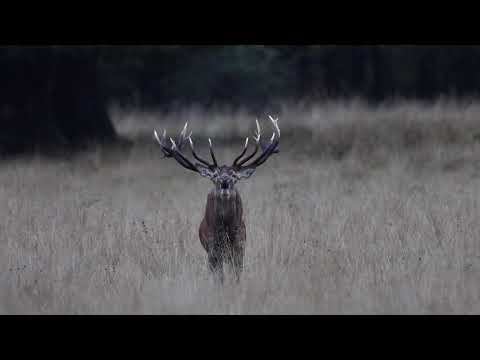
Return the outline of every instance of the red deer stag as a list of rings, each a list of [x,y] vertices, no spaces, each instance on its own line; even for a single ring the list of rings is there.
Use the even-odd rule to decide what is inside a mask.
[[[257,167],[261,165],[273,154],[278,152],[278,148],[280,136],[280,130],[278,126],[278,120],[269,116],[275,128],[270,141],[262,141],[261,136],[261,129],[257,119],[257,130],[255,136],[255,149],[251,154],[242,159],[247,152],[249,141],[247,136],[243,150],[233,162],[232,166],[218,166],[214,153],[211,140],[208,139],[212,164],[198,156],[194,149],[194,144],[191,138],[192,132],[187,136],[187,122],[176,142],[171,138],[167,141],[165,129],[161,138],[154,129],[154,137],[160,145],[162,151],[167,158],[174,158],[180,165],[213,181],[214,187],[208,195],[205,213],[199,229],[200,242],[208,254],[208,262],[210,271],[215,275],[215,279],[222,284],[224,279],[223,268],[223,263],[228,262],[234,270],[237,282],[239,281],[243,266],[246,237],[245,225],[243,215],[242,201],[239,193],[234,186],[238,180],[248,179],[255,171]],[[198,162],[194,163],[188,159],[182,151],[188,142],[193,156]],[[261,153],[257,158],[253,159],[261,147]]]

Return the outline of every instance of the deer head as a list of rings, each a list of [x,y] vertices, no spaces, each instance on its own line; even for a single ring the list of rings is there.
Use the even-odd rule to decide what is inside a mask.
[[[274,128],[273,133],[269,141],[264,141],[261,137],[261,128],[257,119],[256,122],[256,132],[254,136],[255,144],[254,150],[251,154],[244,158],[249,145],[249,138],[245,138],[245,144],[241,153],[233,162],[231,166],[222,165],[218,166],[214,153],[211,139],[209,137],[209,146],[212,163],[205,160],[198,156],[194,149],[194,144],[191,137],[192,133],[187,136],[187,129],[188,123],[186,123],[176,142],[170,137],[167,141],[166,130],[160,138],[154,129],[154,135],[156,140],[160,145],[165,157],[172,157],[181,165],[189,170],[196,172],[202,176],[211,180],[215,187],[215,191],[216,195],[229,197],[232,192],[237,181],[247,179],[252,176],[256,169],[261,165],[273,154],[279,152],[278,148],[280,136],[280,130],[278,124],[278,119],[269,116]],[[184,147],[188,142],[193,156],[198,161],[194,163],[187,158],[183,152]],[[253,159],[258,152],[261,148],[261,153],[257,158]]]

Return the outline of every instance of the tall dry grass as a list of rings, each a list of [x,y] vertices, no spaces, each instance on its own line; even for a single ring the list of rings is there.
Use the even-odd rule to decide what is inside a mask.
[[[431,106],[403,103],[375,109],[354,103],[329,103],[312,106],[285,106],[278,111],[282,132],[281,153],[271,158],[250,180],[237,184],[244,200],[247,239],[245,269],[241,283],[228,282],[221,289],[213,284],[207,271],[205,254],[196,235],[210,186],[208,181],[188,172],[169,159],[161,160],[158,150],[151,141],[151,127],[166,127],[171,132],[179,130],[184,120],[189,120],[200,145],[209,136],[214,137],[218,157],[227,162],[240,149],[239,135],[248,135],[254,120],[248,112],[226,113],[209,113],[196,109],[170,114],[112,111],[119,131],[136,139],[137,144],[127,152],[110,152],[102,148],[68,161],[55,161],[38,157],[2,163],[0,173],[0,296],[0,313],[72,313],[239,314],[314,313],[395,314],[480,313],[480,266],[479,183],[480,173],[478,104],[463,106],[454,103],[440,102]]]

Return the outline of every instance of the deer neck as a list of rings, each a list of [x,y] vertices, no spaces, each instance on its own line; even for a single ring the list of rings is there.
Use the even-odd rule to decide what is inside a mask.
[[[240,195],[238,191],[234,190],[228,197],[224,196],[219,196],[213,189],[209,194],[207,200],[206,213],[205,215],[207,223],[211,225],[229,227],[234,228],[240,226],[243,214],[242,203]]]

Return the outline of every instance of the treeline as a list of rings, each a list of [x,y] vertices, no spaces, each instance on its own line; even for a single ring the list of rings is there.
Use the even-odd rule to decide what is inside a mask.
[[[165,106],[198,103],[205,106],[217,104],[240,105],[264,105],[277,99],[314,99],[359,97],[372,102],[377,102],[399,97],[410,99],[431,100],[441,96],[476,96],[480,89],[480,46],[251,46],[185,46],[113,47],[105,50],[102,65],[106,92],[114,99],[143,106]]]
[[[108,103],[117,102],[124,105],[170,109],[192,104],[198,104],[206,107],[220,105],[253,107],[260,109],[276,101],[291,100],[313,100],[358,97],[376,103],[396,97],[430,100],[442,95],[463,96],[477,96],[480,86],[480,46],[243,46],[98,46],[66,47],[56,46],[34,47],[0,47],[0,121],[2,128],[0,135],[0,154],[40,150],[47,148],[83,147],[86,143],[110,142],[116,140],[115,132],[106,111]]]
[[[52,47],[0,47],[0,122],[1,126],[0,137],[0,155],[30,152],[49,152],[59,150],[83,148],[87,143],[104,143],[116,140],[115,132],[107,112],[108,96],[103,92],[99,65],[102,49],[87,47],[67,48],[50,46]]]

